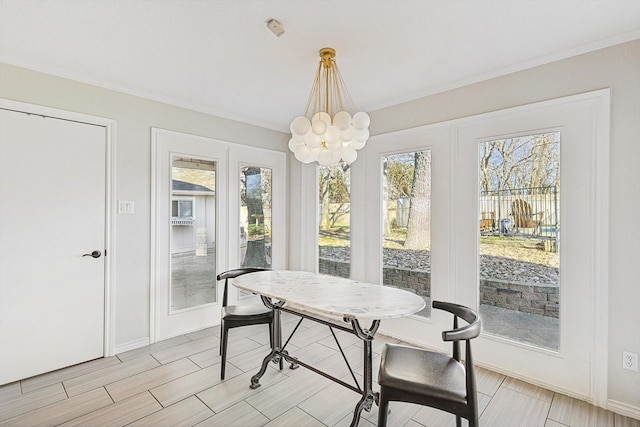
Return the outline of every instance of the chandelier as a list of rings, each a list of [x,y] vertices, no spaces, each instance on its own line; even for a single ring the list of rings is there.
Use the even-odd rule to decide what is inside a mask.
[[[298,160],[303,163],[310,163],[316,161],[322,166],[331,166],[343,161],[349,164],[356,160],[358,150],[364,147],[369,136],[369,130],[370,118],[366,112],[357,112],[353,116],[345,110],[344,105],[345,100],[352,107],[352,102],[336,63],[335,59],[336,51],[332,48],[324,48],[319,51],[320,60],[304,115],[295,118],[290,125],[292,136],[288,146]]]

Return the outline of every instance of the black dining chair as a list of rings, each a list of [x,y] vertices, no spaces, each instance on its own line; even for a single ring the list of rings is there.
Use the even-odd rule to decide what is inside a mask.
[[[453,341],[453,356],[441,353],[402,345],[386,344],[383,349],[378,380],[380,387],[379,402],[378,427],[386,427],[389,401],[407,402],[431,407],[451,413],[456,416],[456,426],[461,427],[461,418],[468,419],[470,427],[478,427],[477,389],[475,373],[471,350],[470,340],[476,338],[481,333],[481,322],[476,312],[469,308],[448,302],[433,301],[433,308],[448,311],[454,315],[453,329],[442,332],[442,341]],[[463,365],[460,355],[460,341],[465,341],[465,356]],[[462,319],[468,324],[458,327],[458,318]]]
[[[221,324],[220,344],[221,366],[221,380],[225,379],[225,372],[229,329],[245,326],[263,324],[268,324],[269,330],[270,343],[273,348],[273,311],[265,306],[261,303],[249,302],[245,304],[231,305],[227,305],[229,280],[245,274],[262,271],[266,271],[266,269],[258,268],[240,268],[220,273],[217,277],[217,281],[224,280],[224,286],[222,303]]]

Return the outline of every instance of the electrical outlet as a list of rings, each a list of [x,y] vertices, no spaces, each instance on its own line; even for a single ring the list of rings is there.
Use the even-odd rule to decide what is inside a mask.
[[[638,372],[638,354],[625,351],[623,351],[623,369],[634,371],[634,372]]]

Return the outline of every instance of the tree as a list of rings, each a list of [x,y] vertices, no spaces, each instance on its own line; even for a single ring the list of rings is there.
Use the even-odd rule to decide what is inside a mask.
[[[387,158],[385,170],[388,187],[387,191],[389,200],[396,200],[400,198],[410,197],[414,174],[414,159],[410,162],[405,160],[397,159],[398,155]]]
[[[264,210],[263,207],[263,188],[261,168],[257,167],[247,167],[242,170],[244,177],[243,182],[244,198],[247,208],[247,220],[248,228],[247,232],[248,236],[245,257],[242,263],[242,267],[249,267],[266,268],[270,267],[266,256]]]
[[[388,214],[390,201],[398,204],[400,199],[408,199],[411,193],[411,187],[413,179],[414,169],[414,157],[413,153],[402,153],[385,156],[383,162],[383,232],[385,236],[389,235],[393,227]],[[401,212],[396,209],[396,227],[400,222],[400,218]]]
[[[539,134],[483,142],[480,146],[480,187],[482,191],[487,191],[501,189],[533,188],[557,185],[559,181],[559,132]]]
[[[321,214],[320,229],[328,230],[333,227],[340,217],[344,215],[348,215],[350,210],[350,196],[349,191],[350,165],[341,162],[333,166],[323,167],[319,167],[319,202],[321,206]],[[329,210],[331,205],[337,205],[333,211]]]
[[[428,249],[430,241],[431,180],[431,151],[420,151],[415,153],[413,180],[411,188],[411,197],[407,228],[407,233],[404,245],[404,249],[421,250]]]

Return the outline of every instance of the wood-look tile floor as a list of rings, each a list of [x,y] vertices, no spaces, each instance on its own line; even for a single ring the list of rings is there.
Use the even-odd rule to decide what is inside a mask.
[[[359,395],[304,368],[279,370],[272,363],[255,391],[249,388],[251,376],[255,374],[269,349],[267,326],[261,325],[231,330],[225,381],[220,381],[219,328],[212,328],[181,336],[107,358],[95,360],[0,387],[0,426],[140,426],[159,427],[198,426],[245,427],[258,426],[277,427],[348,426]],[[585,426],[602,427],[640,427],[640,421],[618,415],[565,396],[483,369],[478,369],[480,424],[484,427],[516,426],[539,427]],[[348,381],[352,380],[328,327],[305,320],[287,347],[292,355]],[[427,427],[455,426],[455,418],[450,414],[417,405],[392,403],[388,426]],[[354,368],[358,381],[362,384],[362,356],[359,340],[350,334],[337,332],[345,354]],[[376,375],[383,342],[398,342],[387,337],[377,336],[374,342],[374,379]],[[364,412],[359,425],[365,427],[375,426],[378,408],[374,405],[371,412]],[[285,315],[282,327],[285,333],[293,329],[297,318]]]

